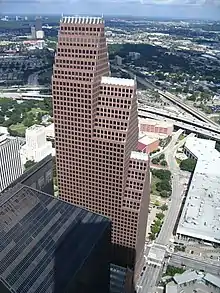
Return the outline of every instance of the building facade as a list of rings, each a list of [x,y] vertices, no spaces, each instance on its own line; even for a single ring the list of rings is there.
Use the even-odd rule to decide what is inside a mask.
[[[172,133],[174,129],[173,124],[172,124],[168,122],[155,120],[149,119],[145,119],[141,118],[140,120],[139,118],[139,124],[140,132],[145,132],[161,134],[168,135],[168,136],[172,135]]]
[[[22,147],[21,151],[22,161],[24,164],[27,160],[31,160],[35,162],[39,162],[40,161],[47,156],[53,153],[52,148],[52,143],[48,141],[47,142],[46,135],[46,127],[45,127],[41,125],[34,125],[26,129],[26,144]]]
[[[6,188],[23,173],[23,169],[21,161],[20,150],[20,144],[18,139],[13,137],[10,137],[6,135],[0,135],[0,192],[2,191]]]
[[[1,211],[0,218],[0,293],[29,293],[33,292],[44,293],[48,292],[57,293],[70,293],[74,292],[81,293],[98,293],[109,292],[110,276],[111,229],[111,224],[110,220],[102,216],[65,202],[43,192],[21,184],[17,184],[12,188],[0,195],[0,207]]]
[[[136,84],[134,80],[110,77],[106,40],[104,32],[104,22],[102,18],[88,17],[64,17],[61,21],[53,74],[53,101],[57,168],[59,192],[60,198],[68,202],[85,207],[90,210],[109,217],[112,221],[112,241],[113,245],[112,254],[112,262],[119,265],[135,267],[137,272],[144,248],[149,200],[149,164],[148,155],[135,152],[138,139],[138,120],[136,90]]]

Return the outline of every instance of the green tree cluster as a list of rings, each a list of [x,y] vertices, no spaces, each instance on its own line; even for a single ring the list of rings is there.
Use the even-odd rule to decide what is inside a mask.
[[[153,176],[154,175],[161,180],[166,180],[170,181],[171,179],[171,172],[169,170],[165,170],[161,169],[159,170],[153,169],[152,172]]]
[[[188,158],[188,159],[181,161],[180,165],[180,169],[184,171],[193,172],[195,168],[196,164],[196,161],[194,159]]]
[[[185,272],[185,269],[172,266],[169,265],[167,266],[166,275],[173,276],[176,274],[181,274]]]
[[[33,160],[28,160],[24,165],[24,166],[26,170],[32,167],[35,163]]]

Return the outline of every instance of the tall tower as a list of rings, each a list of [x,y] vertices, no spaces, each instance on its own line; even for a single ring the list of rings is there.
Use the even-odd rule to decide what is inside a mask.
[[[138,269],[144,247],[149,201],[149,164],[148,155],[135,151],[138,139],[138,120],[136,90],[136,84],[134,80],[109,77],[109,67],[106,40],[104,32],[104,22],[102,18],[90,17],[63,17],[60,24],[60,29],[53,73],[53,100],[56,146],[56,153],[59,193],[60,198],[106,216],[113,221],[112,241],[113,245],[112,262],[121,265]]]

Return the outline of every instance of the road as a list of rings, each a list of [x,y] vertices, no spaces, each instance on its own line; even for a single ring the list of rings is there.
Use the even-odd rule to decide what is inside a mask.
[[[28,85],[31,86],[38,86],[39,85],[38,80],[38,73],[40,72],[36,72],[32,74],[28,77]]]
[[[172,192],[170,205],[162,227],[157,239],[156,238],[155,244],[164,245],[164,251],[166,251],[166,245],[168,245],[174,229],[181,205],[182,200],[183,186],[179,185],[180,175],[180,171],[175,158],[175,154],[177,150],[180,146],[184,144],[185,139],[181,140],[177,145],[178,139],[182,132],[182,130],[178,130],[173,136],[171,141],[166,149],[164,153],[168,163],[170,169],[172,174]],[[156,285],[161,273],[162,267],[147,264],[146,269],[143,274],[138,281],[137,286],[137,293],[154,293],[156,290]],[[149,253],[144,256],[148,259]]]
[[[155,286],[156,282],[157,283],[161,268],[159,267],[155,267],[151,264],[147,266],[145,271],[144,274],[148,278],[142,278],[142,281],[138,284],[137,289],[137,293],[141,292],[146,293],[150,292],[154,292]]]
[[[193,256],[188,257],[180,255],[176,253],[173,253],[170,258],[169,263],[170,265],[179,266],[184,265],[189,268],[196,269],[204,270],[206,272],[213,274],[220,275],[220,262],[214,262],[208,261],[210,262],[205,262],[196,258],[193,258]]]
[[[177,132],[174,136],[174,137],[166,151],[165,154],[166,159],[170,170],[172,174],[172,191],[171,200],[169,208],[169,211],[166,216],[163,225],[159,234],[158,237],[155,242],[160,244],[167,245],[168,245],[174,229],[181,205],[182,201],[182,196],[184,188],[180,183],[180,171],[175,158],[175,154],[177,150],[184,142],[184,140],[180,142],[180,143],[176,145],[177,140],[178,142],[179,133]]]

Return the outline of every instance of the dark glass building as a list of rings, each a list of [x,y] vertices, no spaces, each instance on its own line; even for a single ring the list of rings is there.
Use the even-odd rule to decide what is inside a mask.
[[[111,223],[107,218],[57,199],[38,190],[19,183],[0,195],[0,293],[7,293],[11,292],[16,293],[88,293],[86,292],[102,293],[109,292],[110,264]]]

